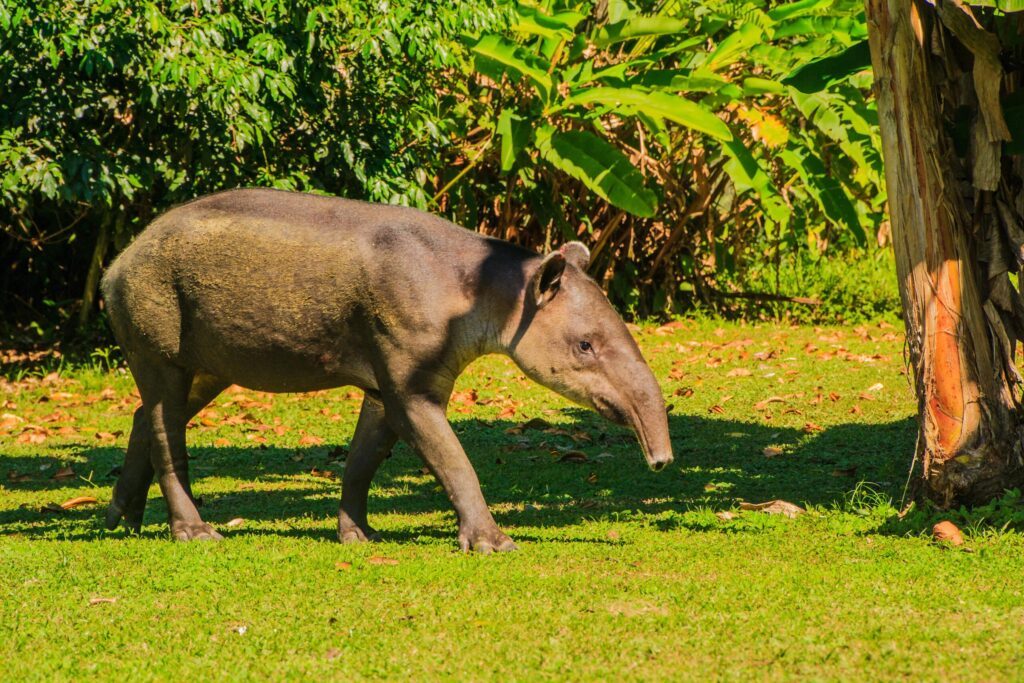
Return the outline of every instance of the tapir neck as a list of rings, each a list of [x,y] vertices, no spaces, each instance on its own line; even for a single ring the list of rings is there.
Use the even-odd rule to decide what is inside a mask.
[[[523,317],[525,296],[531,276],[541,258],[526,252],[503,254],[501,259],[491,259],[480,267],[472,287],[473,306],[471,312],[465,316],[458,327],[461,340],[460,346],[463,366],[480,356],[492,353],[499,353],[514,357],[514,350],[525,324]]]

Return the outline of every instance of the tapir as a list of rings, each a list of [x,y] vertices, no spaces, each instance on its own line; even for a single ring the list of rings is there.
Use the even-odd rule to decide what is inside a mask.
[[[399,438],[410,445],[442,485],[457,513],[459,547],[480,552],[514,550],[515,544],[496,524],[483,497],[476,474],[445,414],[455,381],[470,361],[489,353],[507,354],[531,379],[635,432],[651,469],[660,470],[673,460],[664,398],[634,339],[597,284],[585,274],[591,254],[579,241],[542,256],[415,209],[268,189],[238,189],[203,197],[169,210],[151,223],[112,263],[101,283],[110,323],[139,389],[142,405],[135,414],[125,459],[106,517],[107,527],[139,530],[150,485],[155,474],[167,506],[172,537],[181,540],[222,538],[199,514],[189,480],[186,427],[191,418],[231,384],[266,392],[305,392],[352,385],[365,392],[344,470],[338,525],[340,541],[359,542],[378,538],[367,519],[367,496],[372,477]]]

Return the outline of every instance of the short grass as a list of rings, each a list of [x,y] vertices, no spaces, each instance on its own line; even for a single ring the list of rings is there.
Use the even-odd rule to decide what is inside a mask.
[[[135,406],[130,377],[88,369],[5,384],[0,446],[0,677],[6,679],[426,679],[691,680],[752,678],[982,680],[1019,679],[1024,655],[1019,636],[1024,619],[1024,541],[1015,529],[968,518],[966,551],[934,545],[927,533],[930,514],[895,519],[914,443],[913,400],[902,364],[902,339],[890,325],[820,329],[691,322],[637,333],[670,402],[676,464],[657,476],[646,469],[633,437],[528,382],[504,358],[483,359],[468,370],[452,405],[451,419],[473,460],[498,522],[520,544],[520,552],[484,557],[457,552],[455,517],[443,493],[408,449],[400,446],[382,469],[371,495],[371,520],[387,539],[378,545],[337,545],[334,522],[344,447],[354,426],[359,394],[345,390],[298,396],[270,396],[248,391],[225,392],[190,428],[190,450],[202,515],[227,536],[218,544],[175,544],[167,539],[162,501],[155,486],[141,537],[102,530],[101,519]],[[738,504],[778,498],[802,505],[809,511],[796,519],[739,510]],[[40,510],[81,495],[100,501],[61,513]],[[508,431],[531,417],[551,422],[552,431]],[[53,478],[66,465],[74,477]]]

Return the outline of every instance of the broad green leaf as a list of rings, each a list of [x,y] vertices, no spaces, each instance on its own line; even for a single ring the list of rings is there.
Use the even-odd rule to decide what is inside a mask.
[[[847,77],[871,67],[871,59],[868,41],[865,40],[854,44],[839,53],[809,63],[801,67],[783,79],[782,83],[789,85],[804,93],[818,92]]]
[[[511,109],[505,109],[499,117],[496,130],[500,138],[500,146],[501,170],[507,172],[512,168],[518,155],[529,141],[530,125],[528,121],[514,114]]]
[[[828,8],[833,4],[834,0],[799,0],[799,1],[778,6],[768,11],[768,16],[775,21],[781,21],[815,13]]]
[[[644,36],[666,35],[678,33],[692,29],[692,22],[661,16],[640,17],[638,16],[600,27],[592,36],[592,41],[596,47],[607,47],[616,43]]]
[[[536,58],[523,49],[494,34],[490,34],[482,37],[472,49],[476,57],[474,61],[477,70],[497,80],[504,73],[510,70],[530,79],[539,92],[541,99],[546,100],[552,88],[552,81],[550,76],[539,64]]]
[[[587,131],[556,131],[548,126],[537,132],[537,145],[542,158],[556,168],[578,180],[595,193],[613,205],[637,216],[649,217],[654,215],[657,204],[656,194],[646,187],[642,175],[619,150],[606,141]]]
[[[746,23],[721,41],[709,57],[704,66],[710,70],[716,70],[730,65],[748,49],[762,40],[765,32],[754,23]]]
[[[768,172],[761,166],[741,140],[735,138],[723,143],[723,150],[730,158],[724,167],[734,184],[738,194],[752,189],[758,197],[760,205],[769,219],[780,228],[789,224],[790,210],[774,185]]]
[[[517,8],[515,18],[512,27],[516,32],[532,35],[537,35],[549,39],[571,40],[574,35],[574,29],[586,16],[575,12],[563,12],[552,15],[546,14],[536,8],[522,5]]]
[[[784,94],[787,90],[781,83],[768,79],[756,77],[748,77],[743,80],[743,90],[744,94],[752,95],[765,94]]]
[[[779,152],[778,156],[789,166],[796,171],[804,182],[804,189],[812,196],[827,218],[837,226],[847,228],[854,236],[861,247],[866,244],[866,236],[853,203],[847,195],[840,183],[829,173],[821,159],[805,146],[794,144]]]
[[[661,92],[645,92],[628,88],[596,87],[573,94],[564,101],[566,105],[594,103],[623,108],[628,112],[643,112],[650,116],[666,119],[722,140],[732,140],[732,134],[727,125],[711,111],[701,105],[685,98]]]

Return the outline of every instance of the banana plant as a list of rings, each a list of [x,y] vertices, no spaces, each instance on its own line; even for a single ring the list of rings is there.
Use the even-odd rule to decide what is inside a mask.
[[[860,244],[867,241],[867,228],[879,224],[884,196],[873,106],[864,96],[864,83],[850,83],[865,71],[863,7],[855,0],[802,0],[773,7],[765,2],[694,2],[667,0],[651,12],[624,0],[609,0],[601,9],[587,2],[518,3],[510,32],[484,34],[473,44],[474,68],[490,95],[481,124],[492,133],[501,172],[530,182],[540,173],[559,173],[578,181],[601,200],[638,218],[662,219],[666,186],[656,174],[644,173],[650,157],[671,167],[683,146],[698,147],[731,181],[714,202],[722,210],[751,201],[759,211],[770,234],[783,235],[796,213],[813,213]],[[813,222],[801,216],[801,227]]]

